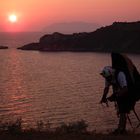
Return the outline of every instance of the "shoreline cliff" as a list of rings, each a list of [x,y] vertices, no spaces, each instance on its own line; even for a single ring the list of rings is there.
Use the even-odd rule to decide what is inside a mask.
[[[52,34],[47,34],[41,37],[39,41],[40,42],[27,44],[23,46],[18,48],[18,49],[25,50],[29,50],[48,51],[73,51],[92,52],[112,52],[112,51],[116,52],[135,53],[140,53],[140,21],[136,21],[138,22],[114,22],[112,25],[108,26],[102,27],[93,32],[88,32],[90,33],[85,32],[81,33],[65,34],[60,33],[56,32]]]

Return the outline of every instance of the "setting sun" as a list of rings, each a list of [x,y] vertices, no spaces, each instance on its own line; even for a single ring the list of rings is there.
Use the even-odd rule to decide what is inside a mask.
[[[10,14],[8,18],[9,20],[9,21],[13,23],[16,22],[17,22],[17,16],[13,14],[11,16]]]

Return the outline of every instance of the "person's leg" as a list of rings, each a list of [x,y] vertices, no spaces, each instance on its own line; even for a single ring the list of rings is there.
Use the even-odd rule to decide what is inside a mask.
[[[120,113],[119,116],[119,121],[118,128],[113,131],[112,134],[118,135],[119,134],[125,134],[126,132],[126,114],[124,113]]]
[[[120,131],[120,133],[124,133],[126,129],[126,124],[127,118],[126,117],[126,113],[120,113],[119,122],[118,127],[118,131]]]

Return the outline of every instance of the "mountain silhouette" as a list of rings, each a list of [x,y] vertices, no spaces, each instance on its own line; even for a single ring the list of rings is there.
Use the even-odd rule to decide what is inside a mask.
[[[94,31],[98,28],[102,26],[100,25],[95,23],[81,22],[67,22],[63,23],[55,23],[48,26],[44,29],[43,28],[43,33],[44,31],[48,33],[58,32],[66,34],[70,34],[78,32],[89,32]]]
[[[112,25],[103,27],[100,28],[95,31],[91,32],[87,32],[68,34],[64,34],[57,32],[56,32],[52,34],[47,34],[41,37],[38,43],[33,43],[25,45],[19,48],[20,49],[27,50],[31,50],[50,51],[87,51],[106,52],[113,52],[111,51],[119,52],[138,53],[140,53],[140,21],[136,21],[138,22],[114,22]]]

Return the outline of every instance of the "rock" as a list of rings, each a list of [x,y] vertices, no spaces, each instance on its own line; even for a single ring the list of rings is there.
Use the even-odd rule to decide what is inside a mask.
[[[0,46],[0,49],[8,49],[8,47],[6,46]]]
[[[40,48],[40,44],[38,43],[29,43],[31,44],[27,44],[21,47],[20,47],[16,49],[27,50],[39,50]]]

